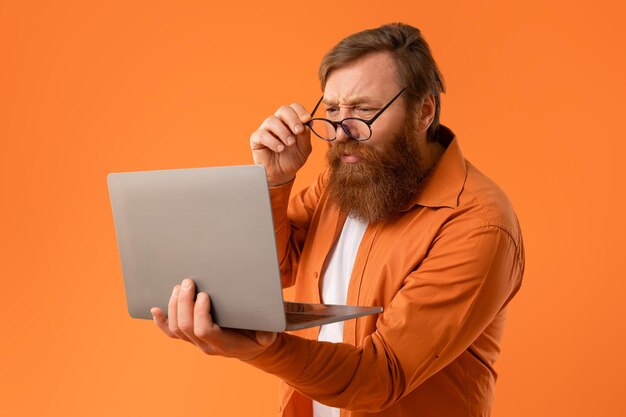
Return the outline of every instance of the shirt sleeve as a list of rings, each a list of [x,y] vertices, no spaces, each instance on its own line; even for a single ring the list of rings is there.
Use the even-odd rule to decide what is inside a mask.
[[[280,334],[274,344],[249,363],[280,378],[308,397],[334,407],[371,412],[383,410],[403,397],[431,376],[452,362],[470,346],[518,290],[523,272],[523,248],[504,230],[498,226],[486,225],[469,227],[464,221],[452,222],[444,226],[433,243],[429,253],[417,269],[406,277],[401,288],[377,321],[377,330],[358,347],[343,343],[335,344],[310,340],[287,334]]]
[[[315,183],[298,193],[289,201],[293,181],[284,185],[270,188],[270,196],[272,208],[277,249],[283,288],[292,286],[295,282],[298,263],[310,224],[320,199],[324,185],[325,174],[321,174]]]

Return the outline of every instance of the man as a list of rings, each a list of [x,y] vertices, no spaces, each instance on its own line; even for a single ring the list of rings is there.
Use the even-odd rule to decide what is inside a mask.
[[[211,320],[209,295],[200,292],[195,300],[193,282],[186,280],[174,289],[168,310],[168,320],[160,309],[152,309],[156,324],[169,336],[192,342],[206,353],[235,357],[282,378],[280,415],[289,416],[487,416],[491,411],[496,374],[493,367],[497,357],[508,303],[519,289],[524,267],[524,253],[519,226],[512,207],[502,191],[463,158],[455,135],[439,122],[439,94],[445,89],[438,69],[419,30],[408,25],[394,24],[348,36],[326,55],[320,67],[325,115],[313,118],[300,103],[281,107],[252,134],[250,142],[255,162],[264,166],[268,177],[283,284],[294,287],[298,301],[383,306],[383,314],[301,331],[297,335],[244,332],[218,328]],[[311,152],[311,132],[330,143],[327,155],[328,167],[313,185],[290,198],[293,180]]]

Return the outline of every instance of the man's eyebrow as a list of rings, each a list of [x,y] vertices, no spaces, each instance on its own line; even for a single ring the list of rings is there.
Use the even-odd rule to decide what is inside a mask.
[[[367,96],[355,96],[345,99],[346,100],[341,100],[344,105],[353,106],[361,104],[368,104],[373,105],[378,103],[374,98]],[[326,106],[333,105],[337,105],[337,99],[328,99],[324,98],[322,101]]]

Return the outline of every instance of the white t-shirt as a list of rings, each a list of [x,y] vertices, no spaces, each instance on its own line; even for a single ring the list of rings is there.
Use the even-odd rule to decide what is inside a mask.
[[[346,304],[348,288],[352,271],[360,243],[368,224],[349,216],[346,220],[339,238],[331,254],[330,259],[322,277],[322,302],[328,304]],[[338,343],[343,341],[343,322],[337,322],[321,326],[318,340]],[[313,417],[339,417],[339,409],[326,406],[313,400]]]

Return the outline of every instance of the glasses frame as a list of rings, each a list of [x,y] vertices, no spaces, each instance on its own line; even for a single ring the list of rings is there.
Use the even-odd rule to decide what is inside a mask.
[[[351,138],[358,141],[365,141],[370,139],[372,135],[372,130],[371,126],[381,115],[386,109],[390,107],[393,103],[407,88],[402,88],[398,94],[394,97],[370,119],[364,119],[356,117],[351,117],[345,118],[339,121],[334,121],[324,118],[313,118],[304,123],[316,136],[325,141],[330,142],[336,140],[337,136],[336,132],[338,127],[341,127],[344,132]],[[368,137],[363,139],[352,136],[348,128],[344,123],[350,120],[356,120],[364,123],[368,126],[369,132]],[[327,139],[321,136],[311,128],[311,123],[316,120],[324,121],[331,124],[335,130],[335,137],[332,139]],[[311,114],[315,114],[322,101],[324,96],[322,95],[315,106]]]

